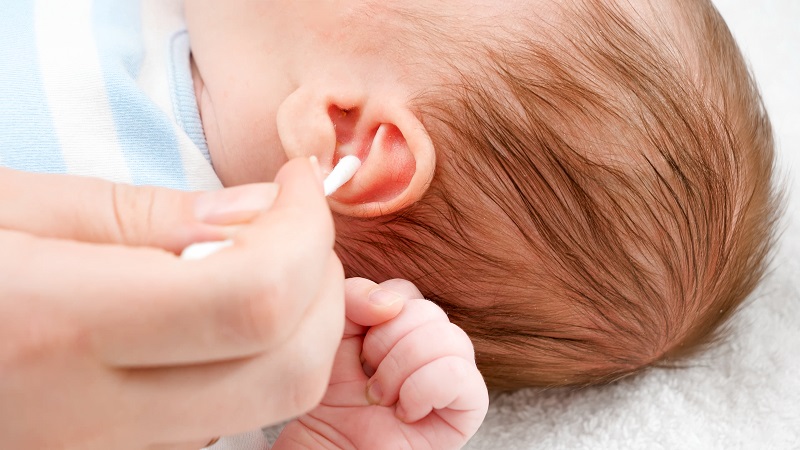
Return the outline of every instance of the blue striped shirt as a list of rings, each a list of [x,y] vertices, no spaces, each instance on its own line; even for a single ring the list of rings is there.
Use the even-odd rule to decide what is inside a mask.
[[[99,177],[118,182],[164,186],[184,190],[220,188],[209,157],[196,104],[189,62],[190,47],[182,16],[182,0],[0,0],[0,108],[0,165],[24,171],[73,174]]]

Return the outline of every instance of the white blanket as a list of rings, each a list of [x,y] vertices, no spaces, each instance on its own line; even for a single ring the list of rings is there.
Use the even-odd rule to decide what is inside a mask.
[[[656,370],[611,386],[593,388],[574,392],[529,390],[494,397],[486,422],[468,446],[467,450],[656,449],[800,449],[800,179],[796,176],[800,161],[800,0],[715,0],[751,63],[761,87],[777,134],[780,160],[778,167],[788,189],[787,212],[769,276],[732,322],[729,339],[713,350],[689,362],[690,368],[678,370]],[[257,448],[261,439],[251,436],[238,442],[224,441],[214,450]],[[274,427],[265,433],[273,439],[278,430]]]

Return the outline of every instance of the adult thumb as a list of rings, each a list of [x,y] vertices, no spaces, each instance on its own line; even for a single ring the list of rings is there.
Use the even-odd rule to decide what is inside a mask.
[[[117,184],[98,179],[76,176],[29,173],[0,168],[0,228],[24,232],[43,237],[77,240],[87,242],[157,247],[177,253],[193,242],[222,240],[230,237],[237,227],[245,224],[272,205],[279,189],[273,184],[257,184],[210,192],[186,192],[156,187]]]

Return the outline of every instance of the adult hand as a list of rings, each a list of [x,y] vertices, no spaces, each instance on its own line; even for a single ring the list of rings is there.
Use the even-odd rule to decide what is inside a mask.
[[[323,396],[344,326],[343,271],[333,249],[333,226],[317,170],[306,160],[292,160],[281,170],[274,185],[257,185],[204,194],[121,186],[97,180],[0,170],[0,355],[0,437],[8,448],[200,448],[213,436],[233,434],[298,415],[314,407]],[[233,246],[200,261],[183,261],[174,254],[193,241],[226,239],[237,226]]]

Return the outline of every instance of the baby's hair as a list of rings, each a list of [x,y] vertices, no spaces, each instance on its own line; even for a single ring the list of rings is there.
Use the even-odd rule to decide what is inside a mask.
[[[709,344],[763,276],[779,204],[772,183],[774,158],[771,128],[756,87],[734,41],[718,12],[707,0],[652,1],[670,14],[647,17],[624,1],[578,0],[557,8],[560,19],[545,29],[540,20],[511,30],[501,38],[468,45],[470,61],[449,59],[446,82],[419,97],[417,107],[440,155],[436,176],[426,198],[396,216],[356,227],[339,245],[348,274],[383,279],[394,277],[409,278],[472,337],[479,365],[490,387],[504,389],[533,386],[577,386],[614,381],[650,366],[674,364]],[[430,46],[443,49],[441,35]]]

